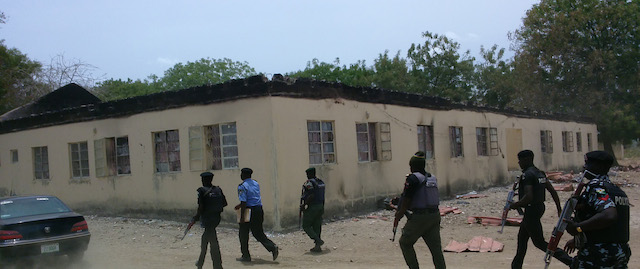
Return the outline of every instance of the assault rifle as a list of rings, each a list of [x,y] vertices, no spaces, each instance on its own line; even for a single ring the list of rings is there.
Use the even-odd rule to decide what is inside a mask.
[[[394,218],[393,229],[393,236],[391,240],[393,242],[394,242],[397,230],[398,224],[399,224],[399,220],[398,218]]]
[[[581,173],[579,177],[575,180],[579,182],[579,183],[575,191],[571,197],[567,200],[557,223],[553,230],[551,237],[548,244],[544,259],[545,263],[545,269],[547,269],[556,250],[560,240],[567,226],[567,220],[570,219],[573,212],[577,204],[579,196],[584,186],[588,181],[584,177],[584,173]]]
[[[516,181],[513,185],[511,190],[509,191],[506,202],[505,206],[504,206],[501,218],[501,229],[497,232],[502,233],[503,233],[504,225],[505,227],[507,217],[510,210],[510,205],[514,202],[515,190],[519,181],[519,177],[516,177]],[[523,214],[521,209],[519,208],[518,207],[518,211],[521,216]]]
[[[304,203],[304,187],[302,187],[302,191],[300,200],[299,213],[299,229],[302,229],[302,218]]]

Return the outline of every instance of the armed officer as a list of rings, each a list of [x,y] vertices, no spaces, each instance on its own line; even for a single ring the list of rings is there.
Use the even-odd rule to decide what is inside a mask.
[[[316,177],[316,169],[312,167],[306,170],[307,179],[303,185],[303,193],[301,199],[303,202],[300,209],[304,211],[302,226],[307,235],[314,240],[315,246],[309,251],[314,252],[322,252],[321,246],[325,243],[321,238],[322,217],[324,212],[325,190],[325,183],[320,179]]]
[[[407,175],[404,188],[395,218],[399,220],[409,211],[413,212],[407,215],[408,220],[402,230],[402,234],[399,242],[405,261],[410,269],[419,268],[419,264],[417,259],[415,250],[413,246],[419,238],[423,238],[430,250],[435,268],[440,269],[446,268],[445,260],[442,251],[440,231],[440,225],[441,219],[438,207],[439,205],[439,195],[436,177],[425,171],[426,162],[425,157],[425,152],[416,152],[409,162],[411,174]]]
[[[227,201],[220,187],[212,185],[213,174],[209,172],[200,173],[202,184],[204,186],[197,188],[198,198],[198,208],[197,213],[192,219],[192,224],[200,219],[201,225],[204,229],[204,232],[201,238],[201,250],[199,258],[195,265],[196,265],[198,269],[201,269],[204,263],[208,244],[210,244],[210,251],[214,269],[223,269],[219,245],[217,237],[216,228],[219,224],[221,220],[221,213],[226,205],[227,207]]]
[[[523,173],[520,177],[518,190],[519,198],[518,202],[511,203],[510,209],[524,208],[524,216],[518,232],[516,254],[512,261],[511,268],[522,268],[523,263],[526,252],[530,237],[535,247],[545,252],[548,244],[544,239],[542,225],[540,220],[544,213],[545,209],[545,189],[550,192],[555,203],[559,217],[562,211],[557,193],[551,184],[547,179],[545,173],[533,165],[534,153],[530,150],[523,150],[518,153],[518,161]],[[567,265],[571,264],[572,258],[565,252],[561,249],[557,249],[552,256]]]
[[[629,238],[629,223],[630,217],[629,200],[625,192],[611,182],[607,174],[614,161],[613,156],[603,151],[593,151],[585,154],[584,177],[589,180],[578,200],[575,210],[575,216],[574,220],[568,220],[567,231],[578,238],[583,233],[586,237],[586,242],[577,245],[575,239],[568,240],[564,248],[571,254],[577,247],[578,251],[574,264],[570,268],[626,268],[631,255],[631,251],[628,244]]]

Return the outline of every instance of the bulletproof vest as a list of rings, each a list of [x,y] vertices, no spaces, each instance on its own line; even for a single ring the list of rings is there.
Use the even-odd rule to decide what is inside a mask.
[[[426,176],[418,172],[414,172],[413,175],[417,177],[419,181],[419,187],[414,194],[412,199],[410,209],[438,208],[439,203],[439,194],[437,186],[437,181],[436,177],[428,173]]]
[[[610,198],[615,202],[617,213],[617,220],[614,224],[604,229],[592,231],[585,231],[588,243],[627,243],[629,240],[629,227],[630,215],[629,200],[626,194],[617,186],[609,181],[602,181],[599,186],[605,188]]]
[[[531,166],[525,170],[521,176],[518,193],[520,200],[525,195],[524,186],[523,182],[526,177],[535,177],[535,181],[533,185],[533,199],[530,204],[537,204],[544,203],[545,199],[545,192],[546,188],[545,185],[547,181],[546,174],[535,167]]]
[[[203,214],[206,215],[222,212],[224,207],[227,203],[225,198],[220,188],[216,186],[210,187],[199,187],[198,191],[200,195],[201,202],[204,206],[204,210]]]
[[[314,179],[309,179],[310,181],[313,185],[313,189],[314,195],[313,200],[310,204],[324,204],[325,196],[325,184],[321,179],[317,178],[312,178]]]

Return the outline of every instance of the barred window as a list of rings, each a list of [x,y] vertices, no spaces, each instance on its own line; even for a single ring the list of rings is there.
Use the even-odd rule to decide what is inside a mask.
[[[169,131],[154,132],[153,135],[154,140],[155,166],[155,172],[166,172],[181,171],[180,160],[180,155],[179,134],[178,130],[167,130]]]
[[[80,142],[78,143],[70,143],[69,147],[71,159],[71,172],[72,178],[84,178],[89,177],[89,170],[88,149],[87,142]]]
[[[581,132],[576,132],[576,148],[577,152],[582,152],[582,141]]]
[[[48,154],[48,150],[46,146],[42,147],[36,147],[32,148],[33,157],[34,173],[34,178],[43,180],[44,179],[49,179],[49,173]]]
[[[546,153],[553,153],[552,133],[550,130],[542,130],[540,131],[541,145],[541,152]]]
[[[309,158],[309,163],[312,165],[316,165],[332,163],[336,163],[336,157],[334,129],[334,121],[307,121],[308,140]]]
[[[463,138],[462,127],[456,126],[450,126],[449,129],[450,143],[451,157],[463,157]]]
[[[563,150],[565,152],[573,152],[574,148],[573,143],[573,132],[568,131],[564,131],[562,132]]]
[[[391,160],[391,139],[390,124],[386,122],[375,123],[371,122],[369,123],[356,123],[357,146],[358,154],[358,159],[360,162],[381,161],[386,161]]]
[[[418,135],[418,150],[424,152],[425,152],[425,159],[434,159],[434,147],[433,126],[425,125],[418,125],[417,129]]]

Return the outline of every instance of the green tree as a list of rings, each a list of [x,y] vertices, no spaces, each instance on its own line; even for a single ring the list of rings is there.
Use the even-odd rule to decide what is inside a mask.
[[[509,106],[514,97],[515,85],[513,71],[513,65],[511,61],[503,59],[505,50],[504,48],[498,49],[497,45],[493,45],[490,49],[485,49],[481,46],[480,53],[483,61],[475,65],[475,72],[476,76],[475,83],[476,89],[475,96],[476,102],[492,107],[501,108],[505,108]]]
[[[474,58],[470,56],[470,52],[467,51],[461,55],[458,52],[460,45],[456,42],[446,37],[428,32],[424,32],[422,37],[426,38],[424,44],[412,44],[408,51],[408,61],[411,68],[410,75],[411,78],[408,90],[414,92],[422,93],[428,95],[452,98],[455,101],[465,101],[470,99],[472,95],[474,70]]]
[[[407,60],[400,57],[400,53],[399,50],[393,58],[390,58],[386,50],[383,54],[379,54],[378,58],[374,60],[373,68],[375,72],[372,81],[374,85],[381,88],[399,91],[406,91],[408,88],[409,73],[408,72]]]
[[[116,80],[112,78],[101,82],[98,82],[94,90],[95,94],[104,101],[108,101],[128,98],[137,96],[146,95],[162,91],[164,90],[159,87],[158,79],[156,75],[152,75],[147,78],[149,79],[142,80],[138,79],[136,80],[128,79],[125,81],[120,79]]]
[[[5,45],[3,40],[0,40],[0,115],[8,111],[32,100],[38,97],[37,93],[37,89],[41,87],[41,83],[37,80],[39,72],[43,69],[39,62],[31,60],[24,54],[15,48],[9,48]]]
[[[315,58],[312,60],[307,62],[307,67],[303,70],[291,73],[287,73],[287,76],[294,77],[301,77],[332,82],[337,82],[352,86],[371,86],[372,76],[374,72],[371,68],[366,66],[365,61],[361,60],[353,64],[340,66],[340,59],[336,58],[333,63],[322,62]]]
[[[618,141],[626,142],[640,136],[640,107],[637,102],[640,97],[640,17],[640,1],[612,0],[543,0],[529,11],[523,21],[523,26],[512,34],[512,39],[517,50],[514,59],[515,75],[519,78],[518,93],[520,97],[516,101],[532,109],[590,116],[596,121],[605,150],[613,154],[612,143]]]
[[[194,62],[188,62],[185,64],[179,63],[164,72],[164,76],[160,79],[161,87],[165,90],[176,90],[183,89],[210,84],[215,84],[222,83],[229,80],[243,78],[257,74],[255,70],[246,62],[237,62],[227,58],[221,59],[203,58]]]

